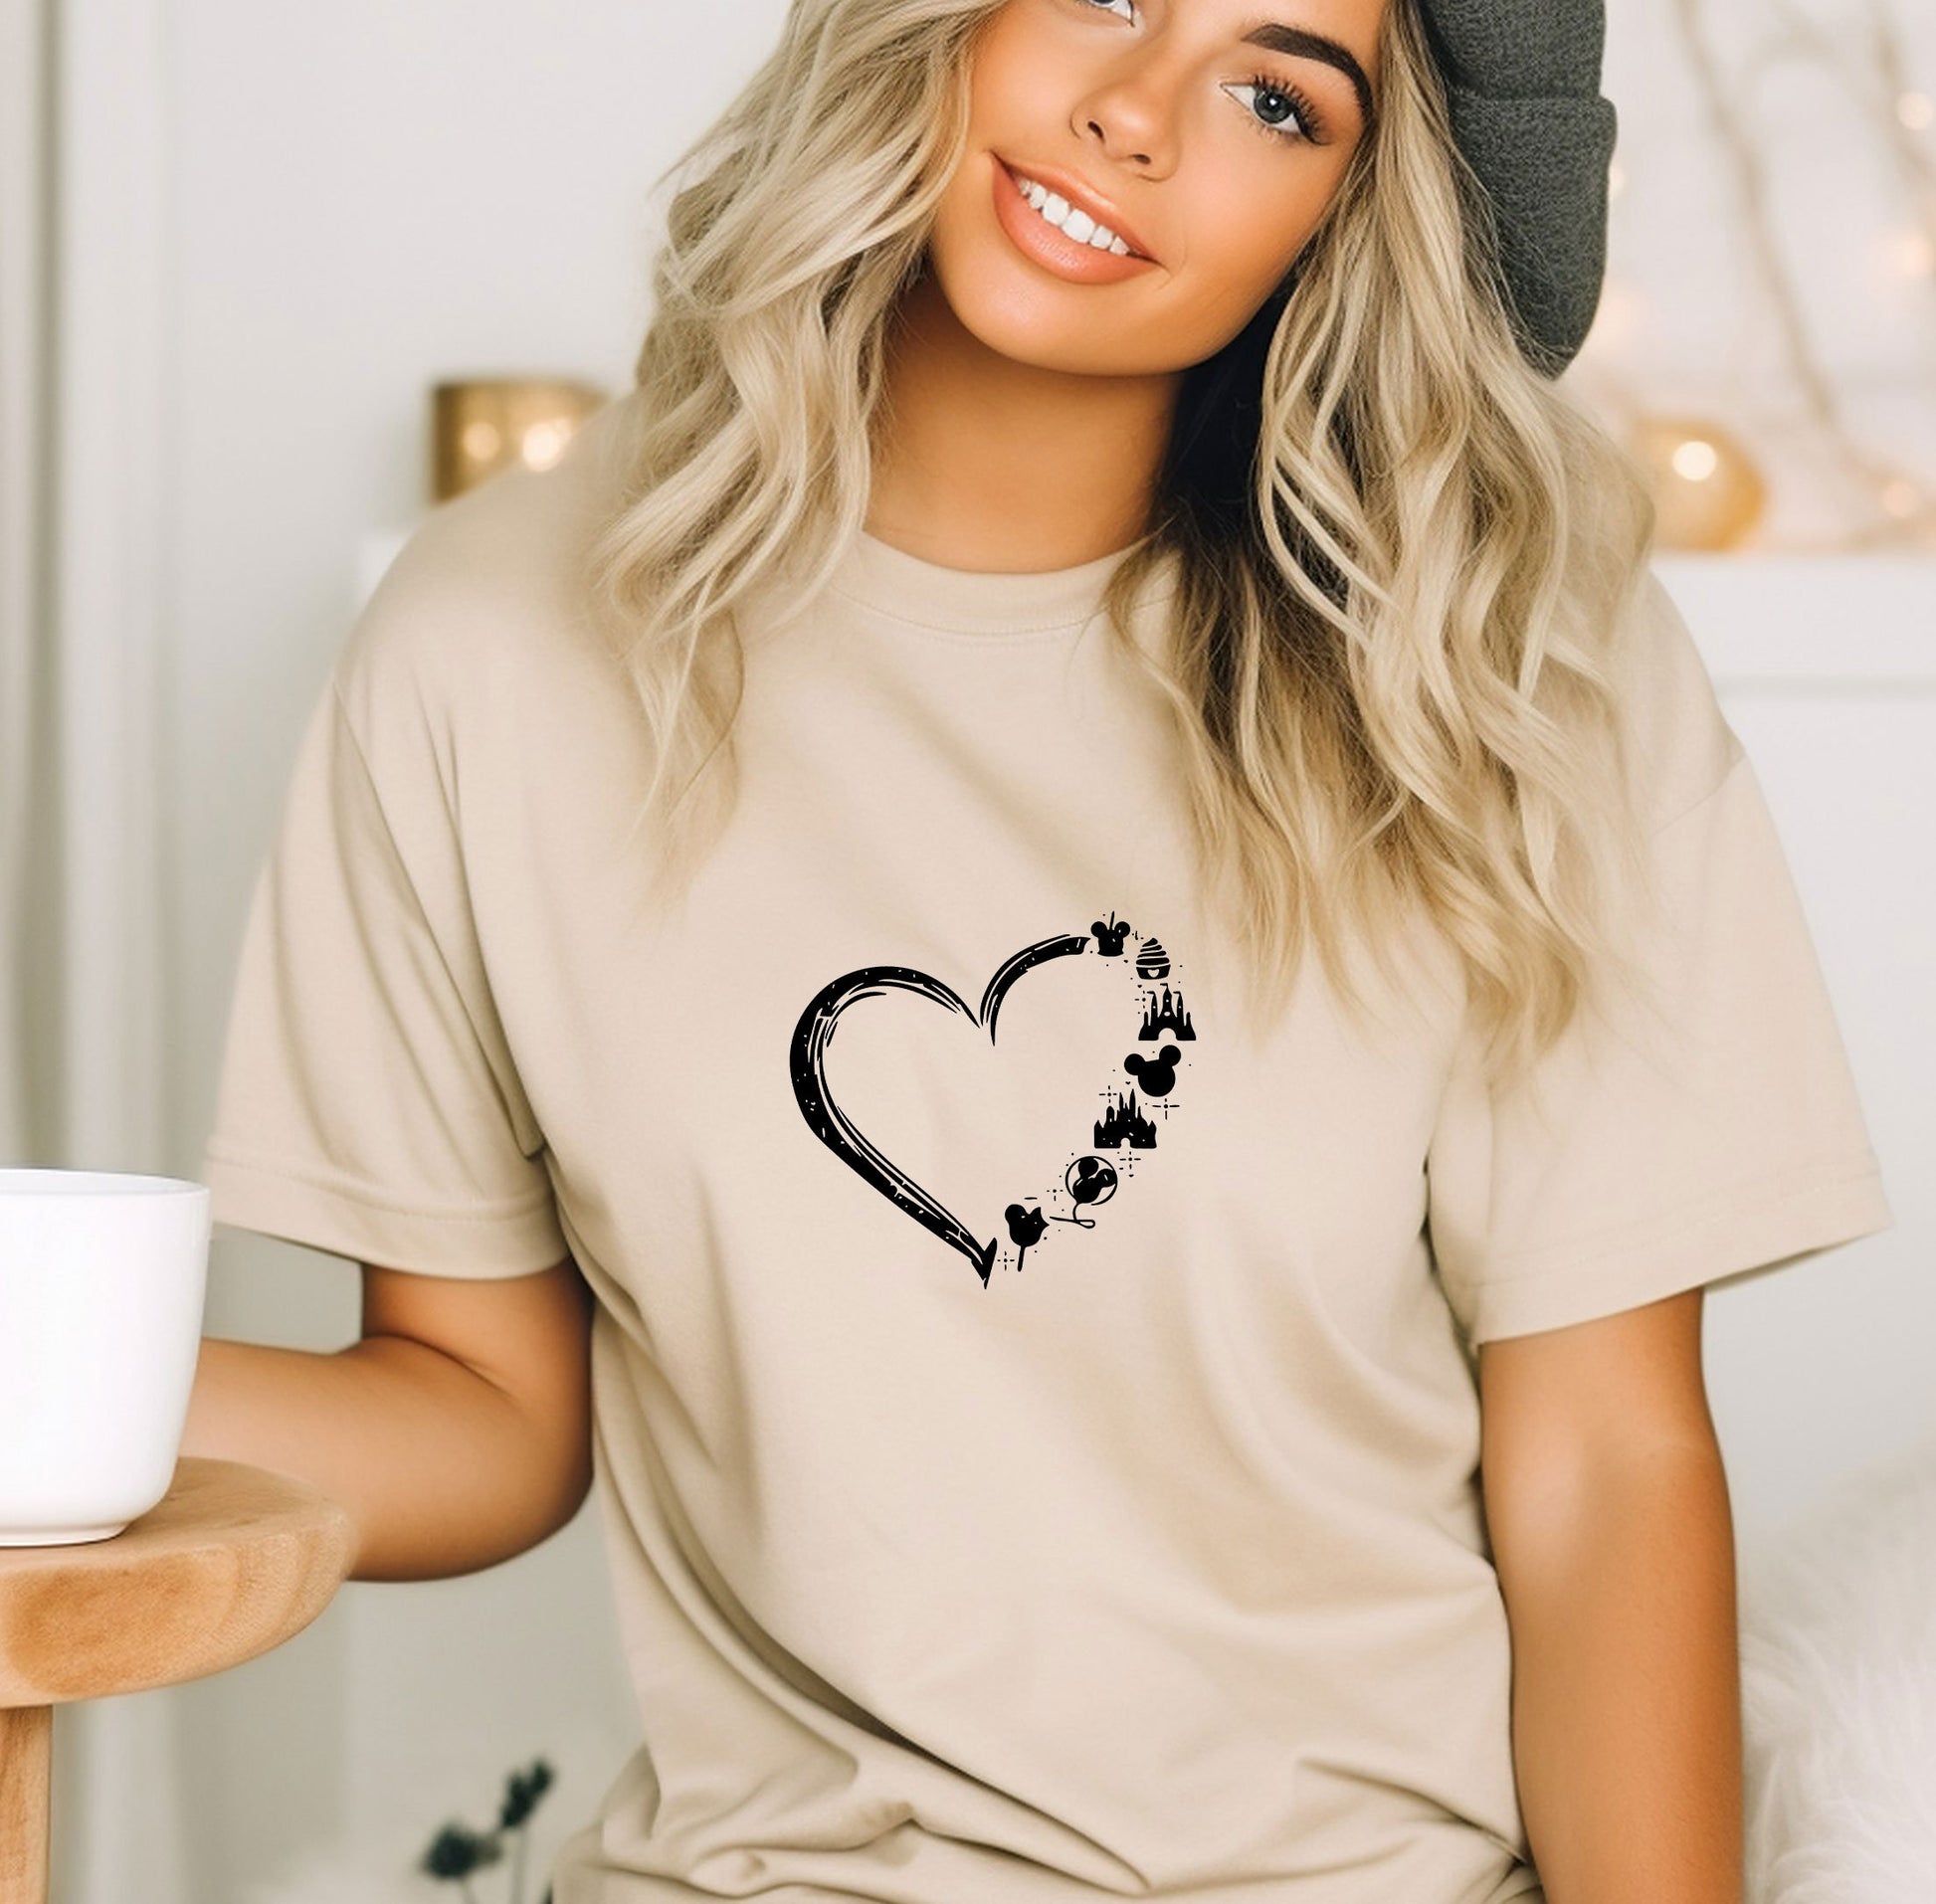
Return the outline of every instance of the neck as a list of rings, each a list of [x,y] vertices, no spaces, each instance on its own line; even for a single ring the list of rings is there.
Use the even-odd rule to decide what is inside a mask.
[[[991,350],[960,324],[929,274],[909,289],[890,324],[884,397],[876,430],[867,530],[886,543],[941,566],[988,572],[1038,572],[1080,565],[1125,547],[1143,533],[1181,375],[1089,376],[1020,363]]]

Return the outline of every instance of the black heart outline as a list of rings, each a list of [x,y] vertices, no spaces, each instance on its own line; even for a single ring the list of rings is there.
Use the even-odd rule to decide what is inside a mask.
[[[812,1132],[874,1189],[973,1263],[985,1288],[989,1283],[1000,1238],[982,1243],[958,1217],[895,1166],[843,1111],[826,1086],[825,1055],[841,1013],[858,1000],[898,988],[953,1010],[985,1029],[993,1046],[999,1009],[1010,988],[1029,971],[1050,960],[1081,953],[1090,944],[1090,934],[1050,937],[1015,952],[992,976],[976,1011],[945,983],[917,969],[891,965],[866,966],[831,981],[808,1003],[795,1027],[790,1046],[789,1068],[796,1100]]]

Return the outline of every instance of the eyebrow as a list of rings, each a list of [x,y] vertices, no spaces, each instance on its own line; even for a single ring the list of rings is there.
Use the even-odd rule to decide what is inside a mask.
[[[1281,53],[1290,57],[1307,59],[1329,65],[1344,75],[1352,85],[1363,119],[1368,126],[1374,114],[1371,87],[1361,66],[1350,50],[1337,41],[1311,31],[1267,21],[1246,32],[1242,42]]]

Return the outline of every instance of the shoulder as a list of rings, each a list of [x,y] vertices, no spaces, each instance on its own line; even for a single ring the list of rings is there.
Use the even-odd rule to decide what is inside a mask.
[[[1628,598],[1615,657],[1643,811],[1653,832],[1700,804],[1721,786],[1745,752],[1719,704],[1709,669],[1685,618],[1652,564],[1642,569]]]
[[[535,671],[597,665],[597,653],[586,617],[587,560],[593,538],[625,491],[636,400],[621,396],[577,430],[557,463],[543,473],[515,467],[431,511],[411,534],[351,628],[335,664],[334,683],[353,724],[364,734],[406,705],[422,711],[453,709],[461,699],[519,693]]]

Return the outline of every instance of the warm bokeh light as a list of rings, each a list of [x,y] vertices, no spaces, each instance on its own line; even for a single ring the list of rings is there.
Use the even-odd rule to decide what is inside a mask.
[[[1697,438],[1684,441],[1671,452],[1670,464],[1675,474],[1687,481],[1706,481],[1713,476],[1720,464],[1719,452],[1711,442]]]
[[[1926,234],[1915,231],[1893,233],[1888,242],[1888,252],[1893,270],[1907,278],[1928,278],[1936,275],[1936,248]]]
[[[1740,243],[1714,246],[1716,281],[1688,272],[1646,292],[1618,271],[1631,255],[1645,258],[1691,175],[1676,148],[1655,175],[1650,149],[1626,147],[1609,168],[1609,196],[1648,200],[1615,221],[1602,302],[1582,357],[1599,405],[1640,453],[1659,506],[1661,546],[1714,551],[1785,545],[1839,548],[1936,547],[1936,474],[1927,414],[1936,393],[1921,344],[1936,279],[1936,91],[1883,0],[1869,8],[1870,72],[1841,74],[1887,183],[1854,185],[1807,203],[1781,163],[1794,129],[1779,113],[1754,107],[1746,81],[1778,58],[1835,68],[1837,48],[1790,13],[1739,0],[1745,40],[1725,56],[1700,27],[1695,4],[1659,10],[1669,16],[1704,110],[1707,155],[1730,181]],[[1826,535],[1764,518],[1771,490],[1831,519]],[[1667,383],[1678,381],[1693,399],[1678,417],[1655,409]],[[1852,273],[1830,262],[1833,245],[1851,247],[1861,269]],[[1687,261],[1707,271],[1689,226]],[[1755,448],[1728,433],[1739,424]]]
[[[526,466],[535,470],[549,469],[560,457],[571,433],[553,421],[535,424],[524,432],[521,445],[521,459]]]
[[[434,386],[432,425],[432,500],[445,501],[513,465],[542,472],[559,462],[575,430],[605,402],[605,393],[598,387],[565,377],[485,377],[449,380]]]
[[[1643,417],[1630,433],[1630,447],[1646,474],[1657,511],[1656,536],[1660,548],[1675,550],[1717,552],[1741,547],[1759,526],[1768,500],[1767,487],[1753,457],[1745,445],[1710,417]]]

